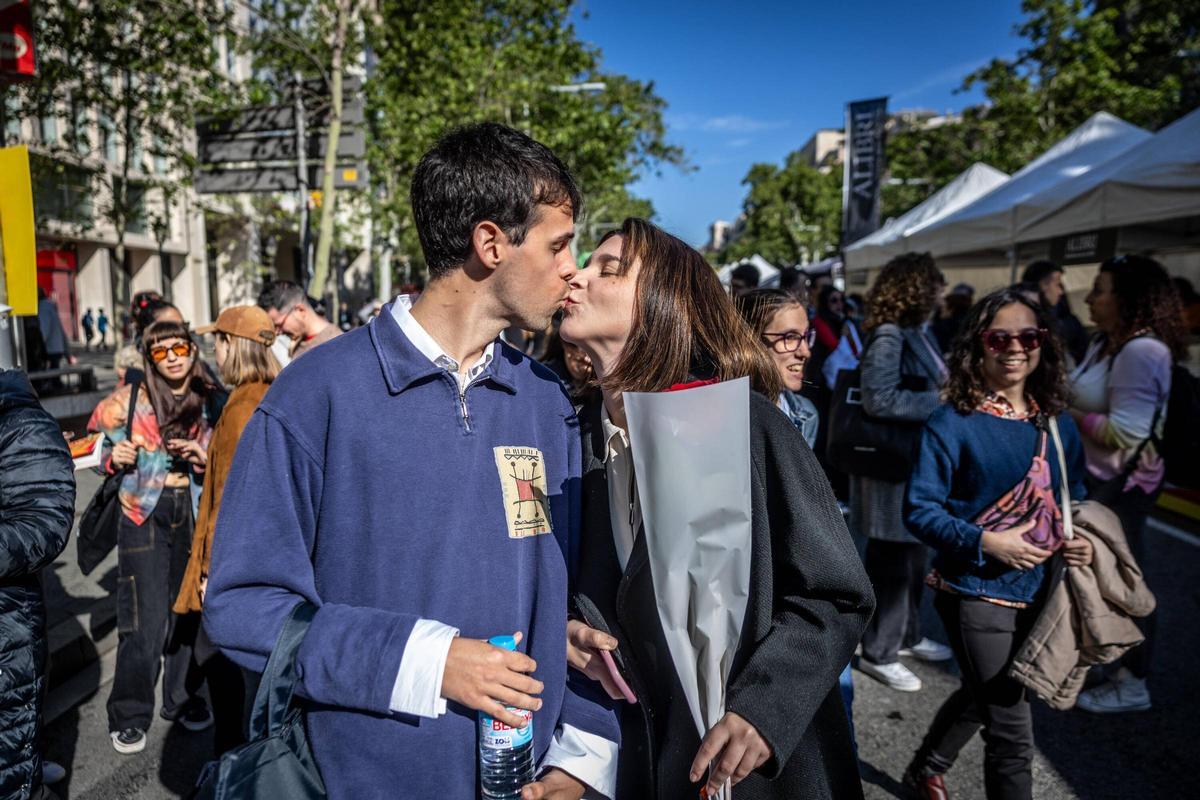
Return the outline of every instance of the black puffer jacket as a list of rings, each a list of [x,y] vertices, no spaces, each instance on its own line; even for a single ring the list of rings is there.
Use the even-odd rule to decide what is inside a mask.
[[[23,371],[0,370],[0,799],[27,798],[41,785],[41,757],[38,744],[47,659],[46,611],[37,572],[53,562],[66,545],[74,515],[75,484],[71,457],[56,421],[41,408]]]

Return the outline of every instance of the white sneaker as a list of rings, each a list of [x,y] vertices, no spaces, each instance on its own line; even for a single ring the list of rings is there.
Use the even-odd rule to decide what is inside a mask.
[[[910,648],[903,648],[897,653],[901,656],[913,657],[926,662],[942,662],[951,660],[954,656],[951,648],[928,638],[922,638],[917,644]]]
[[[1123,667],[1108,682],[1092,689],[1081,692],[1077,699],[1076,707],[1092,713],[1105,714],[1150,710],[1151,702],[1146,681],[1135,677]]]
[[[889,687],[898,691],[911,692],[919,691],[922,687],[921,679],[899,661],[888,664],[875,664],[864,658],[859,658],[857,664],[859,670]]]

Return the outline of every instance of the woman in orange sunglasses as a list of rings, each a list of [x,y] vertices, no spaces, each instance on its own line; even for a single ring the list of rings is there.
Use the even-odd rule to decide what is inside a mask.
[[[198,350],[185,323],[167,319],[148,326],[142,342],[144,372],[130,370],[124,383],[95,408],[88,429],[102,431],[112,445],[99,468],[107,475],[122,475],[118,494],[122,512],[117,527],[118,574],[117,587],[118,641],[116,672],[107,708],[113,748],[125,755],[143,750],[154,707],[154,687],[165,655],[162,716],[191,730],[202,730],[212,724],[212,715],[200,696],[192,649],[199,626],[199,614],[179,616],[170,613],[189,559],[194,522],[192,494],[204,472],[208,443],[225,391],[211,379],[199,358]]]

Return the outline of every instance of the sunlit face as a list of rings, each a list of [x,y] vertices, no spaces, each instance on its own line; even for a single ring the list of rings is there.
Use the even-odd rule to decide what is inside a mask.
[[[1096,277],[1091,291],[1085,299],[1093,322],[1101,331],[1107,334],[1117,333],[1120,323],[1120,310],[1117,296],[1113,290],[1112,277],[1110,273],[1100,272]]]
[[[187,340],[177,337],[171,337],[157,342],[147,350],[151,362],[160,375],[169,382],[178,382],[183,380],[190,371],[194,358],[194,349]],[[155,360],[155,351],[165,351],[165,356],[160,360]],[[187,355],[180,356],[178,352],[186,349]]]
[[[223,334],[218,332],[214,338],[215,358],[218,368],[223,368],[230,350],[230,346],[228,338]]]
[[[1039,289],[1047,304],[1052,308],[1058,304],[1065,292],[1062,280],[1064,274],[1060,271],[1055,271],[1048,275],[1039,282]]]
[[[640,261],[635,261],[624,275],[620,274],[620,260],[623,236],[617,235],[609,238],[593,252],[586,267],[572,275],[560,333],[565,340],[574,343],[592,352],[620,352],[628,338],[632,326]]]
[[[803,387],[805,366],[811,354],[806,338],[810,323],[805,308],[798,304],[785,306],[776,312],[767,323],[764,332],[768,347],[785,388],[793,392],[799,392]],[[801,337],[794,352],[786,352],[785,336],[789,335]]]
[[[996,353],[984,345],[981,370],[990,389],[998,392],[1017,386],[1021,386],[1036,369],[1040,362],[1040,348],[1026,350],[1016,338],[1020,332],[1038,328],[1037,317],[1025,304],[1015,303],[1003,307],[997,312],[987,331],[1005,331],[1013,336],[1004,352]]]
[[[272,307],[265,310],[271,321],[277,334],[285,335],[294,341],[303,339],[305,334],[306,313],[307,309],[303,303],[295,303],[283,309]]]
[[[554,314],[562,308],[569,291],[567,282],[575,272],[575,263],[569,247],[574,235],[574,222],[569,205],[556,206],[544,204],[539,206],[535,224],[531,226],[520,246],[507,245],[503,250],[502,262],[497,266],[498,296],[512,316],[511,321],[527,330],[542,330],[548,326]]]

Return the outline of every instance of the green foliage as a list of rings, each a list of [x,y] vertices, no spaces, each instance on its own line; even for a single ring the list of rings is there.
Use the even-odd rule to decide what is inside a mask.
[[[1107,111],[1131,123],[1155,130],[1193,109],[1200,101],[1200,1],[1184,0],[1024,0],[1025,18],[1016,31],[1028,42],[1013,60],[995,59],[966,77],[962,88],[982,87],[988,102],[965,110],[963,122],[934,129],[905,131],[890,138],[887,146],[891,178],[926,183],[890,185],[883,190],[884,218],[903,213],[978,160],[1010,173],[1019,169],[1098,111]]]
[[[801,153],[797,151],[790,154],[782,168],[772,164],[753,164],[742,183],[749,188],[743,206],[745,226],[741,234],[720,252],[719,261],[723,263],[759,254],[773,264],[782,267],[819,260],[838,245],[841,217],[841,171],[837,169],[824,173],[807,165]]]
[[[36,161],[48,186],[69,169],[78,185],[81,173],[89,176],[79,194],[87,197],[89,215],[69,221],[87,229],[94,222],[105,220],[116,230],[119,254],[123,249],[125,232],[133,225],[157,236],[165,235],[165,208],[195,163],[189,147],[195,115],[224,101],[229,87],[217,65],[217,38],[228,30],[229,14],[217,4],[182,0],[112,0],[82,4],[59,0],[37,4],[38,72],[37,80],[6,90],[18,94],[16,106],[26,115],[55,120],[63,140],[44,140],[40,147],[55,158]],[[151,187],[159,199],[155,210],[148,210],[145,199]]]
[[[625,188],[637,177],[664,164],[686,166],[683,151],[667,142],[663,117],[665,103],[655,92],[653,84],[601,70],[599,50],[579,40],[568,18],[571,4],[568,0],[382,0],[368,35],[378,63],[368,84],[369,155],[373,180],[378,181],[375,218],[400,254],[420,263],[420,251],[411,220],[408,192],[411,175],[422,153],[444,132],[454,126],[488,119],[522,129],[554,150],[566,163],[581,185],[587,204],[579,228],[581,250],[592,246],[597,223],[618,222],[628,214],[652,215],[649,202],[632,197]],[[551,88],[586,81],[604,81],[604,91],[569,93]]]

